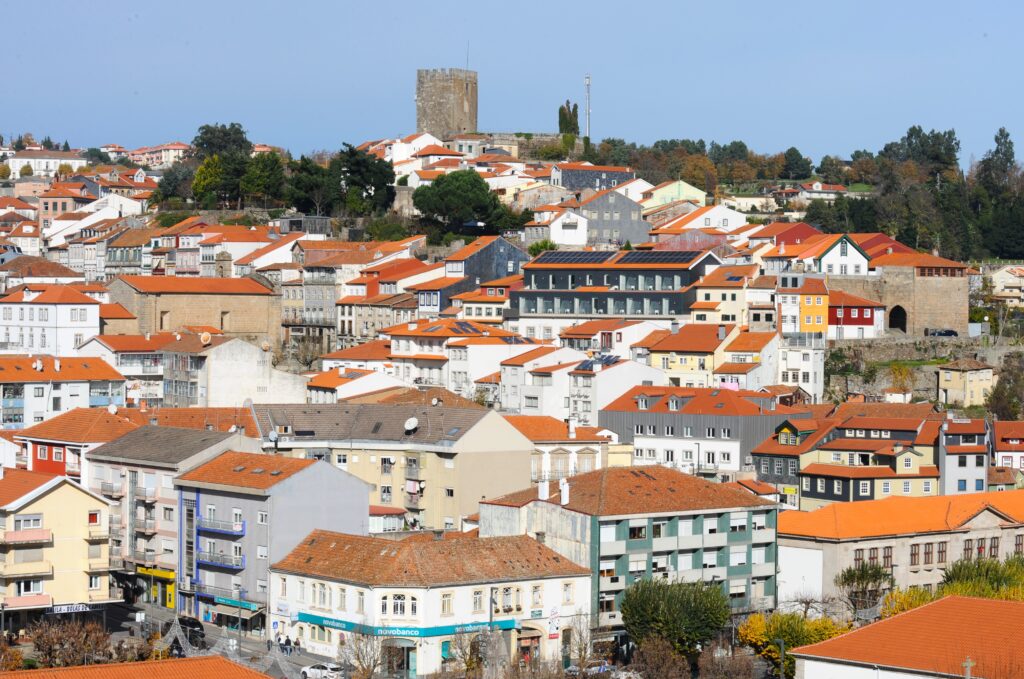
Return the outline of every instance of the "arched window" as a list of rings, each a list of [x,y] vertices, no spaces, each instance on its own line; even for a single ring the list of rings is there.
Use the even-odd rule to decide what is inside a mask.
[[[406,596],[403,594],[392,595],[392,614],[398,616],[404,616],[406,612]]]
[[[384,595],[381,599],[381,615],[388,615],[388,597]]]
[[[417,616],[417,597],[409,597],[410,609],[410,616]]]

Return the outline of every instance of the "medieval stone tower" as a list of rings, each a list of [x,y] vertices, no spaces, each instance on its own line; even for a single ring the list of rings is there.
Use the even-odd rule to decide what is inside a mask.
[[[477,131],[478,81],[476,71],[454,69],[421,69],[417,71],[416,108],[416,132],[427,132],[445,140],[456,134]]]

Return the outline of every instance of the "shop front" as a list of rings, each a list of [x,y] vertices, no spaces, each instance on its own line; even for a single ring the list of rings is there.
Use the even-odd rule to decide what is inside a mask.
[[[244,600],[218,596],[207,598],[200,595],[199,604],[199,619],[226,629],[234,631],[238,630],[240,625],[242,634],[261,634],[264,627],[265,609],[262,604]]]
[[[137,601],[156,605],[173,610],[176,606],[176,574],[174,570],[151,567],[138,566],[136,569],[134,590]]]

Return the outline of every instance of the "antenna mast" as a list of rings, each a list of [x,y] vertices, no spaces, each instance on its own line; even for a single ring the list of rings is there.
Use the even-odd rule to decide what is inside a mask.
[[[585,75],[585,86],[586,106],[585,110],[586,118],[586,137],[589,139],[590,135],[591,105],[591,97],[590,93],[591,87],[591,77],[589,73]]]

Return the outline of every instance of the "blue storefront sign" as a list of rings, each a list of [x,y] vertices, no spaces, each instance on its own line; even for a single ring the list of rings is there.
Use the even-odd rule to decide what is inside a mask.
[[[238,608],[242,608],[251,611],[255,611],[261,608],[259,604],[217,596],[214,599],[215,603],[226,605]]]
[[[305,612],[299,612],[297,616],[298,621],[333,629],[383,637],[425,637],[446,636],[462,633],[483,631],[489,628],[504,630],[515,629],[518,621],[511,619],[505,619],[488,623],[484,622],[461,625],[451,625],[421,628],[417,627],[386,627],[370,626],[339,620]]]

